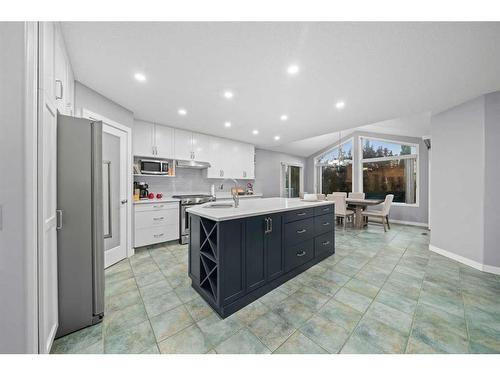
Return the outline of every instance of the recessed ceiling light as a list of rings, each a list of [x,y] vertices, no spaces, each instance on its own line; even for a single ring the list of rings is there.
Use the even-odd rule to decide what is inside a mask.
[[[228,128],[232,126],[231,122],[228,122],[228,121],[224,123],[224,125],[227,129]]]
[[[234,97],[234,93],[232,91],[226,90],[228,91],[224,91],[223,96],[227,99],[232,99]]]
[[[280,136],[276,135],[278,136],[274,136],[274,140],[276,141],[280,140]]]
[[[136,73],[134,76],[134,77],[137,81],[142,82],[146,81],[146,76],[142,73]]]
[[[285,114],[284,114],[280,116],[280,120],[282,121],[286,121],[288,120],[288,116]]]
[[[178,109],[178,114],[181,116],[185,116],[187,113],[186,109],[182,108]]]
[[[253,130],[252,133],[254,135],[258,135],[259,133],[259,131],[257,130]]]
[[[295,65],[292,65],[288,66],[287,71],[288,74],[291,75],[296,75],[299,71],[300,70],[299,66],[294,64]]]
[[[345,102],[343,101],[338,101],[335,105],[336,108],[339,109],[343,109],[345,106]]]

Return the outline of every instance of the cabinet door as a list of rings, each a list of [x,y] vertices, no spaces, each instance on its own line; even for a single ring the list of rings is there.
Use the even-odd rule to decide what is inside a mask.
[[[263,285],[266,281],[266,261],[265,244],[267,239],[265,234],[266,222],[266,216],[257,216],[259,217],[248,218],[246,221],[245,236],[245,259],[246,281],[246,288],[247,292],[255,289]]]
[[[198,133],[193,133],[192,138],[192,142],[193,158],[198,161],[210,162],[210,137],[206,135]]]
[[[155,157],[154,140],[154,126],[153,124],[141,121],[135,121],[133,131],[133,151],[134,155],[139,156],[148,156]]]
[[[209,161],[211,165],[207,170],[207,178],[224,178],[223,174],[223,170],[222,163],[225,156],[223,152],[223,142],[222,144],[223,139],[216,137],[209,137],[209,156],[207,161]]]
[[[254,159],[255,149],[253,145],[247,144],[241,144],[240,149],[241,154],[240,159],[242,174],[242,179],[255,179],[255,174],[254,170],[255,168],[254,163]]]
[[[267,281],[270,281],[284,273],[284,248],[282,239],[283,233],[283,216],[280,214],[269,215],[270,223],[270,232],[266,236],[266,258],[267,264],[266,277]]]
[[[192,132],[190,132],[178,129],[174,129],[174,144],[175,158],[181,160],[193,160],[192,147]]]
[[[174,158],[174,129],[169,127],[159,125],[155,125],[155,140],[156,152],[158,157],[170,159],[170,158]]]

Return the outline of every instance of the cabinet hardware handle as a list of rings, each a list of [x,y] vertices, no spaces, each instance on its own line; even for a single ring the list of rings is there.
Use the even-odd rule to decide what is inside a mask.
[[[267,234],[269,233],[269,218],[265,218],[265,228],[264,233]]]
[[[273,230],[273,223],[272,218],[269,218],[270,226],[269,232],[271,233]]]
[[[152,219],[156,221],[160,220],[164,220],[164,217],[156,217]]]
[[[57,83],[59,83],[60,87],[60,96],[56,94],[56,99],[62,99],[63,97],[63,85],[62,81],[57,79],[57,80],[54,81]]]
[[[122,201],[119,203],[124,204],[128,203],[128,199],[122,199],[124,200],[120,200]]]
[[[61,230],[63,226],[62,221],[63,210],[57,209],[56,212],[56,230]]]
[[[325,226],[330,225],[330,222],[326,222],[321,225]]]
[[[163,205],[154,205],[153,208],[162,208],[165,206]]]
[[[323,242],[322,245],[325,246],[331,243],[329,242],[331,241],[325,241],[327,242]]]
[[[301,229],[296,231],[298,232],[296,233],[301,234],[306,232],[306,229]]]
[[[306,212],[300,212],[302,213],[297,213],[297,216],[302,216],[306,215]]]
[[[324,208],[323,211],[326,212],[330,210],[329,208]]]
[[[296,256],[301,257],[305,255],[306,255],[306,251],[302,250],[302,251],[296,253]]]
[[[157,238],[161,237],[165,234],[162,233],[161,234],[157,234],[157,236],[155,233],[154,237]]]

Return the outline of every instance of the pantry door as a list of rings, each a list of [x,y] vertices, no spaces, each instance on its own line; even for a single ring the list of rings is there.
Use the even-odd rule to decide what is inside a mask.
[[[129,144],[130,131],[115,123],[98,115],[87,112],[87,118],[94,120],[102,121],[103,125],[102,153],[103,159],[103,219],[104,247],[104,267],[106,268],[132,255],[129,245],[131,190],[131,180],[131,166],[129,162],[131,158]]]

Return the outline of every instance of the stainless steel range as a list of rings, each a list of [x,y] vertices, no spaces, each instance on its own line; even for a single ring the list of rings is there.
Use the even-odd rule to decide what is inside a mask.
[[[215,201],[215,197],[211,195],[197,194],[193,195],[176,195],[172,197],[180,200],[180,238],[179,242],[182,244],[187,244],[189,241],[189,225],[188,214],[186,211],[186,209],[194,205],[202,204],[211,201]]]

